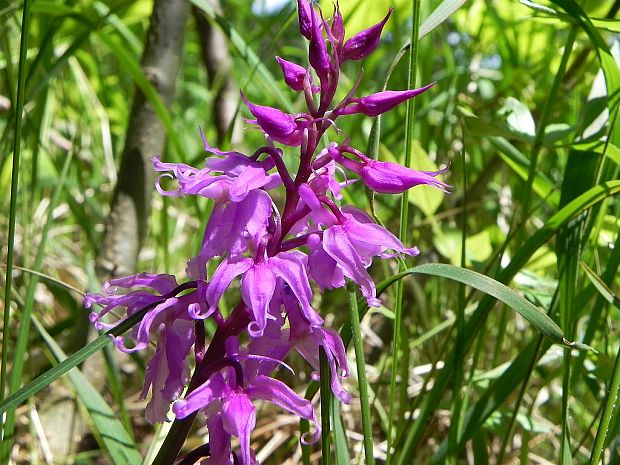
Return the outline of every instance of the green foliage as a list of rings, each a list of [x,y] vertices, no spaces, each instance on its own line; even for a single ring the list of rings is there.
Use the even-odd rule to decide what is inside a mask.
[[[619,390],[620,252],[620,135],[618,115],[620,84],[617,2],[421,0],[416,60],[410,61],[413,1],[340,0],[349,35],[383,17],[389,5],[396,7],[380,49],[363,63],[351,62],[344,67],[342,98],[364,69],[358,94],[436,82],[436,87],[417,98],[414,109],[396,108],[375,124],[353,117],[338,124],[360,148],[369,145],[369,155],[430,171],[451,165],[443,179],[455,187],[449,197],[425,188],[412,190],[400,210],[396,196],[367,195],[362,185],[350,186],[349,198],[423,251],[418,258],[372,268],[385,307],[370,311],[351,293],[337,292],[320,296],[322,312],[333,314],[358,370],[347,385],[357,402],[340,407],[324,388],[324,446],[335,464],[376,462],[397,464],[440,463],[603,463],[620,441],[620,420],[614,403]],[[216,140],[211,111],[218,82],[209,87],[201,58],[200,43],[193,20],[189,22],[174,104],[166,109],[139,65],[152,3],[122,0],[48,1],[33,1],[30,21],[22,19],[22,2],[0,5],[0,188],[5,200],[0,206],[0,274],[4,281],[3,375],[0,413],[8,413],[3,452],[13,445],[17,464],[44,453],[45,441],[20,406],[30,398],[30,408],[44,413],[50,383],[66,374],[81,403],[83,416],[97,443],[83,442],[69,461],[91,465],[105,455],[110,463],[136,463],[140,455],[152,457],[153,429],[144,425],[142,404],[134,405],[145,367],[141,356],[107,358],[108,384],[98,387],[76,369],[110,343],[108,334],[87,342],[80,290],[97,289],[93,262],[108,211],[135,88],[142,89],[166,127],[169,143],[163,158],[198,164],[204,156],[197,128],[203,127],[209,140]],[[273,16],[255,17],[247,0],[223,0],[221,13],[204,0],[192,0],[228,38],[236,83],[251,99],[298,112],[303,102],[283,85],[273,54],[302,61],[305,45],[297,32],[292,1]],[[199,225],[209,207],[206,202],[155,197],[149,236],[141,257],[141,269],[179,274],[201,240]],[[282,464],[299,450],[297,439],[266,448],[264,463]],[[259,454],[280,424],[271,411],[254,440]],[[257,131],[246,131],[237,149],[251,151],[262,138]],[[295,388],[314,396],[320,387],[300,374]],[[316,463],[317,446],[300,451],[303,463]],[[331,15],[331,2],[321,2],[326,17]],[[361,324],[348,319],[359,311]],[[308,373],[300,363],[295,372]],[[44,430],[50,440],[56,431]]]

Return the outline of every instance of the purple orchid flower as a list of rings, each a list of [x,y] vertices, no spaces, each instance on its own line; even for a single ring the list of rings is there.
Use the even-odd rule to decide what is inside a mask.
[[[269,316],[268,309],[275,292],[278,277],[291,289],[301,306],[303,315],[311,324],[318,325],[324,321],[311,307],[312,293],[306,271],[307,256],[299,251],[279,252],[281,253],[271,257],[262,257],[256,260],[241,258],[237,260],[224,260],[216,270],[206,292],[206,297],[210,311],[215,311],[223,293],[237,276],[242,275],[242,296],[245,303],[252,312],[255,320],[248,325],[248,331],[251,336],[258,336],[262,334],[266,326],[266,321]]]
[[[251,463],[250,435],[256,424],[256,413],[253,401],[262,400],[270,402],[313,423],[316,429],[314,435],[306,435],[301,439],[305,443],[317,442],[320,432],[320,427],[317,422],[312,404],[298,395],[282,382],[259,372],[248,378],[244,369],[245,357],[235,352],[238,347],[237,338],[228,338],[227,343],[228,357],[220,364],[221,368],[228,367],[223,375],[219,370],[214,373],[200,386],[184,398],[175,402],[173,410],[178,418],[184,418],[198,410],[202,410],[208,419],[218,415],[221,417],[223,429],[228,435],[239,437],[242,463]]]
[[[449,193],[450,186],[435,177],[446,172],[447,168],[437,171],[420,171],[408,168],[393,162],[384,162],[371,159],[352,147],[342,146],[337,148],[333,147],[329,149],[329,155],[340,164],[360,175],[363,182],[371,189],[379,193],[394,194],[401,193],[415,186],[425,184],[437,188],[445,193]],[[343,156],[342,152],[350,153],[356,156],[360,161],[355,161]]]
[[[109,281],[102,294],[87,294],[84,306],[102,305],[89,316],[96,329],[114,328],[108,317],[116,308],[125,312],[119,321],[138,316],[142,318],[127,336],[116,335],[114,341],[122,352],[138,352],[154,344],[155,350],[147,365],[141,399],[151,395],[145,411],[148,422],[166,421],[171,404],[176,418],[185,418],[199,410],[205,416],[210,442],[193,451],[208,457],[200,459],[203,465],[257,465],[249,440],[256,423],[256,401],[265,400],[315,424],[315,434],[302,437],[303,442],[317,441],[320,430],[311,401],[302,398],[273,374],[294,351],[310,364],[314,381],[319,378],[319,354],[322,347],[331,370],[330,388],[337,399],[347,404],[352,399],[342,383],[349,374],[345,345],[337,332],[324,325],[324,319],[313,309],[312,279],[321,291],[345,286],[345,277],[358,284],[369,306],[380,306],[375,284],[368,271],[375,257],[388,258],[399,254],[418,255],[417,247],[408,247],[361,210],[341,204],[343,190],[359,179],[347,179],[345,168],[353,171],[369,188],[382,193],[399,193],[423,183],[447,192],[449,186],[436,178],[446,170],[434,172],[418,171],[393,163],[370,159],[351,145],[348,135],[340,144],[333,142],[320,151],[321,137],[334,126],[338,116],[359,113],[374,117],[425,91],[433,84],[419,89],[380,92],[356,98],[357,83],[341,103],[334,102],[343,61],[363,59],[376,49],[392,8],[380,22],[345,41],[344,23],[337,1],[330,25],[326,22],[319,7],[309,0],[297,0],[300,32],[309,42],[308,69],[276,56],[287,86],[303,95],[307,111],[293,115],[276,108],[251,103],[240,94],[268,143],[249,156],[237,151],[226,151],[210,146],[201,130],[204,149],[211,154],[201,169],[181,163],[165,163],[155,156],[152,167],[160,174],[155,187],[164,196],[198,195],[214,201],[199,253],[188,261],[186,271],[191,280],[179,285],[174,276],[141,274]],[[228,316],[219,312],[221,298],[238,276],[240,280],[239,300]],[[207,347],[204,320],[211,317],[217,328]],[[192,345],[195,361],[194,383],[188,380]],[[207,276],[207,265],[216,258],[222,259],[212,276]],[[291,147],[299,147],[299,154],[289,163]],[[173,188],[163,189],[164,177],[172,179]],[[239,438],[240,449],[232,451],[232,438]],[[312,83],[312,68],[320,80],[320,87]],[[178,398],[189,383],[184,399]],[[274,141],[288,147],[276,149]],[[288,166],[299,166],[295,174]],[[276,188],[284,195],[273,195]],[[344,132],[336,127],[337,137]]]
[[[141,398],[145,399],[150,387],[152,394],[146,409],[146,420],[151,423],[167,420],[167,413],[171,404],[181,393],[188,380],[189,367],[187,361],[191,348],[195,343],[194,326],[194,318],[208,318],[210,314],[205,303],[206,284],[196,282],[196,291],[178,297],[173,294],[182,287],[176,285],[176,279],[170,275],[156,275],[140,274],[112,280],[104,286],[104,294],[88,294],[85,299],[85,306],[90,309],[94,303],[103,306],[102,311],[91,313],[90,318],[98,329],[114,327],[121,321],[147,306],[151,306],[138,325],[132,331],[133,346],[127,346],[124,335],[113,338],[118,349],[127,353],[143,350],[154,340],[158,342],[155,353],[148,363]],[[99,320],[114,309],[126,307],[126,317],[113,324],[104,324]],[[136,287],[140,288],[125,294],[117,295],[119,288],[131,289]],[[161,295],[154,294],[141,288],[149,288]]]

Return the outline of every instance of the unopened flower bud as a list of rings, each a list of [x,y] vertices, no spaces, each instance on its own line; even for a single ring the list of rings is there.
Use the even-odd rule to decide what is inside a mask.
[[[390,16],[394,8],[390,8],[387,14],[383,20],[371,27],[356,34],[347,41],[344,46],[342,61],[349,60],[359,60],[364,58],[373,52],[378,46],[383,28]]]
[[[367,116],[377,116],[390,110],[399,104],[424,92],[434,85],[434,82],[421,88],[402,91],[384,91],[359,98],[352,98],[345,107],[335,110],[337,115],[344,115],[361,113]]]

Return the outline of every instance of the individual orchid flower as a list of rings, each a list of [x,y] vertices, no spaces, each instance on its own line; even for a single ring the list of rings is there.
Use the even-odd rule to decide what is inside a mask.
[[[383,91],[359,98],[352,98],[347,101],[345,106],[334,110],[335,115],[347,115],[360,113],[372,117],[388,112],[396,106],[424,92],[433,86],[434,82],[421,88],[401,91]]]
[[[337,148],[333,147],[329,149],[329,155],[337,162],[358,174],[366,185],[376,192],[388,194],[398,194],[418,185],[430,185],[448,194],[450,186],[435,177],[446,172],[447,168],[437,171],[420,171],[408,168],[393,162],[383,162],[369,158],[359,151],[351,147],[342,146]],[[344,156],[342,152],[354,154],[359,161],[353,160]]]
[[[214,273],[206,293],[206,297],[210,311],[214,311],[225,291],[236,277],[242,275],[241,286],[243,300],[253,313],[253,320],[248,327],[249,334],[253,336],[261,335],[265,328],[268,316],[268,308],[276,289],[277,279],[281,279],[291,289],[301,306],[304,317],[312,324],[320,324],[324,321],[311,306],[312,294],[306,270],[307,257],[300,251],[281,252],[274,256],[268,257],[261,257],[255,260],[243,257],[237,260],[227,259],[223,261]]]
[[[393,8],[389,8],[388,12],[383,20],[367,29],[356,34],[346,41],[343,48],[341,61],[343,62],[347,60],[360,60],[368,56],[376,49],[379,44],[381,34],[385,25],[393,11]]]
[[[139,274],[109,281],[104,288],[105,294],[88,294],[85,300],[86,307],[90,308],[94,304],[103,305],[103,310],[91,313],[90,318],[98,329],[116,327],[124,318],[113,324],[103,324],[100,319],[115,308],[126,308],[127,318],[146,307],[148,310],[138,325],[132,331],[132,338],[136,342],[131,346],[127,346],[125,336],[118,336],[114,338],[117,349],[129,353],[145,349],[151,341],[156,341],[156,351],[148,363],[142,392],[140,397],[144,399],[151,388],[152,394],[146,408],[146,420],[151,423],[167,420],[167,413],[171,404],[181,393],[188,380],[189,368],[187,361],[191,348],[195,343],[194,326],[194,318],[206,318],[210,315],[204,303],[206,284],[198,282],[194,284],[195,291],[178,297],[175,294],[190,286],[178,286],[174,277],[170,275],[157,275]],[[136,287],[140,288],[125,294],[116,294],[120,288],[130,289]],[[151,289],[161,295],[154,294],[142,288]]]
[[[228,338],[227,343],[227,357],[215,367],[221,369],[229,366],[225,377],[219,370],[210,375],[205,382],[182,399],[175,402],[173,410],[178,418],[184,418],[196,411],[203,410],[208,420],[220,414],[224,431],[228,434],[239,438],[242,463],[251,463],[252,457],[250,446],[250,437],[256,423],[256,412],[253,401],[262,400],[267,401],[313,423],[317,431],[312,435],[308,434],[301,438],[304,443],[315,442],[321,434],[311,402],[299,396],[282,382],[263,374],[247,377],[244,368],[244,358],[238,354],[232,353],[230,347],[238,346],[237,338]]]

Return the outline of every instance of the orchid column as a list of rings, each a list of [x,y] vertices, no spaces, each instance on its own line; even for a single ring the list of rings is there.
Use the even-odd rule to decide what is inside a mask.
[[[380,306],[374,282],[367,270],[375,257],[388,258],[397,254],[418,255],[418,248],[406,246],[362,210],[341,203],[341,191],[359,178],[369,188],[380,193],[396,194],[425,183],[445,191],[450,187],[436,178],[441,172],[420,172],[392,163],[373,160],[351,145],[350,138],[337,128],[338,117],[359,114],[374,117],[427,90],[433,84],[414,90],[387,91],[356,98],[353,88],[342,101],[336,101],[341,65],[348,60],[362,60],[376,49],[391,9],[382,21],[344,41],[343,19],[337,6],[330,23],[308,0],[298,0],[300,33],[309,41],[309,68],[276,56],[287,85],[294,91],[303,93],[307,111],[293,115],[274,108],[256,104],[241,96],[254,118],[247,121],[262,130],[266,143],[250,155],[211,147],[201,132],[205,150],[211,154],[202,169],[153,159],[154,169],[161,173],[155,188],[164,196],[196,195],[211,199],[215,205],[206,225],[200,253],[188,260],[186,271],[189,280],[180,284],[174,276],[141,274],[106,282],[103,294],[89,294],[84,302],[88,309],[95,303],[104,308],[91,313],[91,320],[99,330],[120,324],[102,321],[112,309],[125,308],[126,318],[147,307],[144,317],[129,338],[119,337],[114,342],[124,352],[140,351],[155,342],[155,353],[148,363],[142,397],[151,392],[145,415],[149,422],[169,421],[171,417],[184,418],[201,411],[209,431],[209,442],[187,457],[188,463],[217,464],[256,464],[249,440],[256,423],[255,402],[265,400],[315,424],[314,432],[301,438],[304,443],[316,442],[321,432],[312,404],[272,375],[293,351],[298,352],[311,366],[315,380],[318,376],[320,346],[324,349],[331,371],[330,389],[342,403],[351,400],[341,381],[349,375],[345,347],[337,332],[325,326],[323,317],[312,307],[313,292],[343,287],[347,278],[358,285],[369,306]],[[218,305],[224,293],[239,278],[240,298],[230,315],[223,315]],[[205,339],[204,320],[211,317],[218,329],[210,342]],[[329,129],[338,140],[323,150],[318,149],[322,137]],[[298,171],[290,173],[285,160],[298,156]],[[167,191],[162,187],[161,178],[175,179],[175,188]],[[284,192],[284,205],[276,205],[273,194],[277,189]],[[220,263],[211,277],[207,275],[207,264],[216,259]],[[239,450],[231,449],[231,437],[240,438]]]

